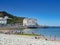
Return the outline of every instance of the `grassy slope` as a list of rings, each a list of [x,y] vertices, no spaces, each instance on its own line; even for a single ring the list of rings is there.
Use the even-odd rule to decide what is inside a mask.
[[[29,36],[39,36],[41,35],[35,34],[15,34],[18,35]]]

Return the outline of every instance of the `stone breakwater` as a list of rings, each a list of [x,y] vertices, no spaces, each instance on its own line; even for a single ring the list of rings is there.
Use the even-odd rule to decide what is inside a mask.
[[[60,45],[60,41],[50,41],[42,39],[35,39],[34,36],[27,36],[15,35],[10,35],[4,34],[0,34],[0,45]]]

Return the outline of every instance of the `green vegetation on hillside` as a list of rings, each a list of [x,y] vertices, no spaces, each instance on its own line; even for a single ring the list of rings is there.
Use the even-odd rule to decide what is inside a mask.
[[[13,24],[18,23],[22,24],[23,23],[23,19],[26,17],[21,17],[13,16],[13,15],[8,13],[4,11],[0,11],[0,17],[8,16],[10,19],[6,20],[8,21],[7,24]]]

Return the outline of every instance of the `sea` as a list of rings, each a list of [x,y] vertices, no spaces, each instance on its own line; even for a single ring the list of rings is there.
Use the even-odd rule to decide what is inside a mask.
[[[47,38],[51,39],[55,39],[60,40],[60,28],[40,28],[36,29],[24,29],[23,32],[26,33],[33,34],[31,33],[38,34],[40,35],[40,34],[45,36]]]

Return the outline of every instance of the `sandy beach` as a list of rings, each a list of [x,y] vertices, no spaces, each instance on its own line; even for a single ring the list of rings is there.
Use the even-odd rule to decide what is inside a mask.
[[[0,34],[0,45],[60,45],[60,41],[56,41],[46,40],[42,38],[40,39],[35,39],[35,36],[25,36],[19,35],[15,35],[9,34],[11,35],[5,34]]]

